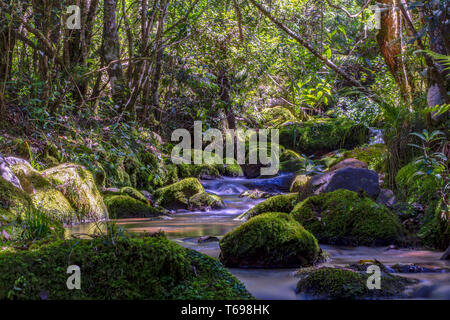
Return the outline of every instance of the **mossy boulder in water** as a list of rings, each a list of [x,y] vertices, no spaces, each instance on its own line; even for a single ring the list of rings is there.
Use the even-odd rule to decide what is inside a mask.
[[[325,267],[314,269],[305,269],[299,271],[300,279],[297,285],[297,292],[320,299],[366,299],[384,297],[400,297],[408,284],[414,283],[412,280],[382,272],[381,277],[381,289],[374,289],[370,290],[367,285],[368,277],[372,274],[369,274],[364,271],[359,272],[348,269]]]
[[[392,244],[398,241],[402,229],[397,217],[385,207],[368,198],[348,190],[339,190],[310,197],[295,206],[290,214],[309,231],[316,236],[320,243],[342,245],[366,245],[371,246]]]
[[[192,210],[201,210],[205,211],[211,209],[220,209],[225,208],[225,205],[220,197],[215,195],[210,194],[206,192],[202,192],[194,195],[189,199],[189,209]]]
[[[145,202],[138,200],[127,195],[113,195],[111,196],[107,196],[104,200],[109,212],[110,218],[118,219],[123,218],[140,218],[158,216],[163,214],[163,209],[156,208]]]
[[[303,190],[308,187],[309,184],[308,183],[311,178],[310,176],[302,174],[298,175],[297,175],[292,182],[290,188],[290,192],[294,193],[295,192],[299,192]]]
[[[239,197],[243,198],[256,199],[266,199],[276,195],[268,192],[256,189],[252,189],[254,190],[246,190],[240,193]]]
[[[263,268],[286,267],[296,267],[312,265],[318,259],[320,249],[314,236],[307,231],[296,221],[292,217],[285,213],[272,213],[263,214],[253,218],[234,230],[228,233],[221,239],[220,244],[221,252],[220,259],[223,264],[228,267],[259,267]]]
[[[47,178],[51,182],[52,186],[59,189],[76,211],[78,216],[79,222],[84,221],[96,221],[106,219],[108,218],[108,212],[101,195],[95,183],[95,181],[91,173],[82,166],[74,164],[61,164],[63,165],[48,169],[42,172],[43,177]]]
[[[187,209],[189,205],[189,199],[194,195],[205,191],[203,187],[200,183],[197,178],[187,178],[178,182],[163,188],[157,189],[154,195],[157,204],[166,208],[173,209],[180,209],[182,208]]]
[[[76,240],[58,241],[39,246],[35,245],[27,251],[0,250],[0,299],[18,299],[41,300],[44,294],[50,300],[122,300],[128,299],[145,300],[176,299],[248,299],[253,298],[241,282],[232,275],[216,260],[197,252],[180,246],[162,236],[148,237],[118,238],[114,242],[108,237],[91,240]],[[80,267],[82,274],[81,290],[68,290],[66,284],[68,276],[65,271],[69,265],[76,265]]]
[[[280,127],[280,144],[287,148],[303,154],[311,154],[318,151],[331,151],[343,148],[350,149],[366,142],[368,139],[369,130],[365,126],[357,124],[351,120],[344,118],[321,118],[299,123],[288,124]]]
[[[360,192],[364,193],[373,199],[377,199],[380,192],[379,181],[379,177],[377,173],[371,170],[360,168],[345,167],[337,170],[328,172],[312,177],[310,181],[310,185],[315,194],[330,192],[340,189],[344,189],[356,192]]]
[[[260,214],[268,212],[284,212],[289,213],[294,207],[298,201],[298,194],[294,193],[279,195],[271,197],[255,206],[238,217],[241,219],[245,217],[249,219]]]

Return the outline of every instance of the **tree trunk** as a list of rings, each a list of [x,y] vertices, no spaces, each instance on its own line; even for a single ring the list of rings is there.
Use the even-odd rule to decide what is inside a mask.
[[[233,112],[231,102],[229,91],[230,91],[230,85],[229,80],[226,69],[224,67],[219,74],[218,80],[218,84],[220,92],[220,99],[223,105],[227,121],[228,127],[230,129],[236,129],[236,118]]]
[[[109,78],[113,100],[119,107],[122,112],[127,98],[126,84],[124,80],[123,70],[120,59],[120,44],[116,21],[116,12],[117,4],[116,0],[104,0],[104,24],[103,33],[102,56],[104,61],[104,65],[108,67],[107,70]]]
[[[400,93],[405,101],[412,101],[413,86],[403,59],[404,48],[401,40],[402,36],[402,18],[400,10],[396,10],[397,0],[380,0],[389,8],[381,13],[381,19],[380,23],[381,27],[376,37],[378,45],[391,74],[394,78],[400,89]]]

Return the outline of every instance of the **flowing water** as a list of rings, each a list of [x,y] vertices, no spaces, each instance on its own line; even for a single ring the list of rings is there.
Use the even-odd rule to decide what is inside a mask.
[[[244,222],[236,219],[241,214],[263,200],[253,200],[246,198],[240,198],[239,194],[243,191],[257,188],[262,191],[283,193],[287,191],[293,176],[288,174],[282,174],[277,177],[266,179],[224,178],[217,180],[201,181],[206,191],[221,197],[226,205],[225,209],[204,212],[196,211],[180,211],[168,217],[153,219],[122,219],[115,222],[130,231],[154,233],[163,230],[169,238],[183,246],[196,250],[213,257],[218,258],[220,251],[218,241],[198,243],[198,238],[203,236],[220,237]],[[450,273],[443,271],[450,268],[450,262],[438,260],[442,253],[423,250],[395,249],[360,247],[342,247],[321,245],[321,248],[328,252],[330,258],[325,264],[332,266],[341,266],[367,259],[376,259],[389,267],[395,264],[414,264],[410,271],[418,271],[417,266],[427,268],[426,272],[417,272],[403,273],[399,275],[420,280],[417,284],[410,286],[407,291],[408,296],[413,299],[450,299]],[[228,270],[242,281],[250,292],[258,299],[303,299],[310,298],[294,292],[298,279],[295,275],[295,269],[238,269],[232,268]],[[99,225],[87,224],[75,226],[70,229],[71,234],[81,233],[88,234],[93,232],[97,228],[106,228],[104,223]]]

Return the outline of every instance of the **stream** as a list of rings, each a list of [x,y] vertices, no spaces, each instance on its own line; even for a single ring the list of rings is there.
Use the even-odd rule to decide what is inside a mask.
[[[266,192],[287,193],[293,174],[281,174],[276,177],[263,179],[229,178],[225,177],[217,180],[207,180],[201,181],[206,191],[221,197],[226,205],[225,209],[204,212],[198,211],[179,211],[167,217],[155,219],[124,219],[116,220],[117,224],[133,232],[145,232],[152,233],[160,231],[164,231],[168,238],[185,247],[193,249],[218,259],[220,251],[219,243],[215,241],[198,243],[198,238],[203,236],[220,237],[245,222],[235,219],[241,214],[265,199],[254,200],[246,198],[240,198],[239,194],[245,190],[257,188]],[[397,264],[414,264],[407,273],[402,273],[398,275],[419,280],[417,284],[411,285],[405,292],[410,299],[450,299],[450,261],[438,260],[443,253],[417,249],[389,249],[385,247],[344,247],[321,245],[321,248],[328,252],[330,258],[325,264],[329,266],[341,266],[367,259],[376,259],[388,267]],[[312,299],[300,294],[296,294],[295,289],[298,279],[295,275],[295,269],[242,269],[230,268],[229,271],[242,281],[250,292],[258,299],[286,300],[301,299]],[[88,223],[74,226],[68,230],[68,234],[89,234],[99,227],[105,229],[106,223],[93,225]],[[420,267],[426,268],[425,272],[417,272]],[[447,272],[443,272],[443,268],[447,268]]]

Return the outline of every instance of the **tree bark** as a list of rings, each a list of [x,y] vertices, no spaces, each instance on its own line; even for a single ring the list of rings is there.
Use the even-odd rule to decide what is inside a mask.
[[[123,108],[127,99],[127,92],[122,65],[120,59],[120,44],[116,21],[116,16],[117,0],[104,0],[104,20],[103,33],[102,56],[104,61],[104,65],[108,67],[107,71],[109,78],[113,100],[119,107],[122,112]]]

